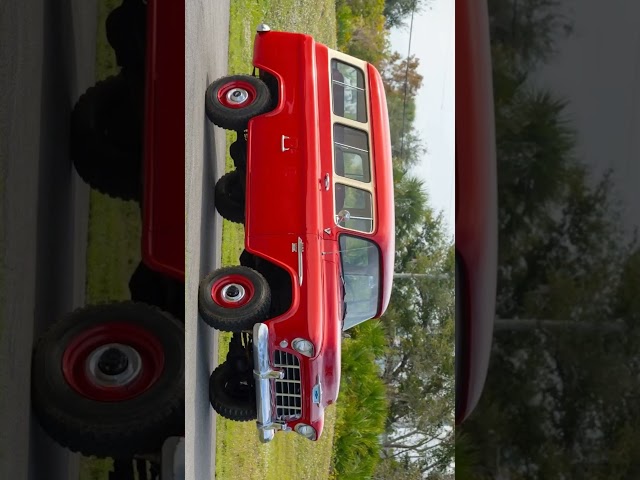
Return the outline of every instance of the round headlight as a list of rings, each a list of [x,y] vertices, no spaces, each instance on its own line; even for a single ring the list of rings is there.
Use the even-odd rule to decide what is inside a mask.
[[[301,338],[295,338],[292,343],[292,348],[298,352],[308,357],[312,357],[314,354],[314,348],[313,344],[309,341]]]
[[[317,435],[316,431],[312,426],[301,423],[300,423],[295,426],[295,431],[299,434],[305,437],[310,440],[316,440]]]

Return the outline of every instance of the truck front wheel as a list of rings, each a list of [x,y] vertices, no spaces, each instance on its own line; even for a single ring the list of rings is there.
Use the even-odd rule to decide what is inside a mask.
[[[266,279],[258,272],[250,268],[242,266],[220,268],[202,280],[199,287],[198,306],[201,317],[207,324],[219,330],[233,332],[238,332],[251,329],[255,323],[263,322],[269,311],[271,303],[271,291]]]
[[[184,434],[184,326],[171,316],[145,304],[125,302],[116,304],[92,306],[77,310],[54,324],[39,340],[34,350],[32,369],[32,404],[35,413],[45,431],[60,444],[85,455],[108,456],[120,458],[157,451],[168,436]]]
[[[220,127],[229,130],[242,131],[246,129],[249,121],[254,117],[267,112],[272,108],[271,94],[267,85],[261,79],[248,75],[235,75],[221,78],[210,84],[206,91],[205,98],[205,109],[207,116],[211,122]]]

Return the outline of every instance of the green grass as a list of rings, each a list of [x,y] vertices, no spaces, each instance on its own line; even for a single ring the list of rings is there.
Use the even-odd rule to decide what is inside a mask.
[[[108,472],[111,471],[113,463],[112,459],[100,459],[93,457],[80,457],[79,476],[79,480],[106,480],[108,477]]]
[[[277,433],[273,441],[264,445],[258,442],[255,422],[230,422],[218,417],[217,437],[216,478],[221,480],[241,478],[246,479],[289,479],[293,480],[314,479],[328,479],[329,475],[333,442],[333,429],[335,422],[335,406],[330,406],[325,413],[325,429],[319,442],[311,442],[294,433]]]
[[[348,480],[358,480],[362,478],[370,478],[380,458],[380,449],[379,438],[384,432],[387,415],[386,387],[380,376],[379,368],[374,361],[383,354],[386,343],[384,331],[378,320],[371,320],[358,326],[350,333],[355,336],[342,342],[342,387],[340,393],[340,400],[337,404],[337,419],[335,429],[333,460],[333,468],[338,478]]]
[[[252,67],[253,40],[257,25],[262,22],[266,23],[274,30],[282,30],[310,34],[318,41],[335,49],[337,41],[336,28],[335,5],[333,1],[320,0],[232,0],[230,8],[229,55],[229,74],[251,73]]]
[[[335,405],[325,411],[325,425],[322,437],[318,442],[311,442],[293,433],[278,433],[271,443],[264,445],[258,442],[255,422],[232,422],[217,416],[216,478],[222,480],[240,478],[247,480],[257,478],[276,479],[327,479],[330,475],[331,461],[336,413]],[[283,30],[311,34],[318,41],[334,48],[336,44],[336,26],[334,2],[329,0],[232,0],[230,12],[229,55],[229,74],[251,73],[252,69],[253,40],[256,26],[262,22],[266,23],[274,30]],[[244,244],[244,232],[242,226],[225,221],[223,225],[222,258],[223,265],[236,265]],[[229,334],[221,334],[219,341],[219,363],[224,361],[228,348]],[[235,133],[227,131],[227,146],[236,139]],[[229,172],[234,166],[227,154],[226,168]]]
[[[113,199],[92,190],[91,194],[89,236],[87,254],[87,270],[86,303],[92,304],[129,298],[128,282],[131,275],[140,260],[140,216],[138,204],[131,202],[125,202]]]

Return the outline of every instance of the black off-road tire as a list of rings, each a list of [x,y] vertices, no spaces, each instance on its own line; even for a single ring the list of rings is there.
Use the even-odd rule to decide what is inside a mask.
[[[214,193],[214,200],[216,209],[222,217],[232,222],[237,223],[244,224],[245,220],[245,188],[244,184],[243,171],[239,170],[235,170],[224,175],[216,182]]]
[[[205,108],[206,114],[210,121],[216,125],[227,130],[244,131],[247,127],[249,121],[254,117],[263,114],[270,110],[272,105],[271,94],[267,85],[261,79],[248,75],[235,75],[221,78],[210,84],[205,93]],[[255,91],[255,95],[251,102],[241,108],[232,108],[221,102],[218,95],[221,90],[234,82],[238,84],[242,83],[250,85]]]
[[[267,317],[271,303],[271,291],[268,283],[262,274],[250,268],[242,266],[234,266],[217,269],[206,277],[200,282],[198,300],[199,313],[204,321],[212,327],[222,331],[235,332],[240,332],[251,329],[254,324],[261,322]],[[241,306],[225,306],[219,299],[214,301],[214,284],[220,289],[229,284],[237,284],[244,285],[245,292],[253,292]]]
[[[92,188],[110,196],[126,200],[139,200],[141,195],[142,141],[140,117],[136,114],[130,87],[124,75],[120,74],[99,82],[80,97],[71,114],[70,137],[70,154],[77,173]]]
[[[263,80],[269,89],[271,96],[271,106],[270,110],[273,110],[277,108],[279,101],[279,82],[275,76],[263,70],[260,75],[261,80]]]
[[[247,142],[243,139],[238,139],[230,145],[230,155],[233,160],[236,170],[246,171],[247,155]]]
[[[229,363],[225,361],[214,370],[210,377],[209,384],[209,394],[210,402],[214,410],[223,417],[235,421],[250,421],[257,419],[257,411],[255,393],[251,369],[248,373],[240,374],[233,369]],[[247,384],[239,387],[238,383],[244,380]],[[242,380],[239,375],[245,376]]]
[[[125,302],[115,304],[91,306],[77,310],[53,324],[37,343],[33,353],[31,395],[34,412],[44,430],[56,441],[63,446],[87,456],[92,455],[100,457],[128,458],[136,454],[152,453],[160,449],[164,440],[170,436],[184,434],[184,326],[171,316],[153,307],[139,303]],[[124,323],[144,330],[154,337],[162,347],[165,362],[161,368],[156,365],[158,377],[148,388],[127,399],[121,400],[98,401],[80,392],[68,382],[62,368],[64,353],[74,339],[92,328],[113,322]]]
[[[139,71],[144,70],[145,62],[147,5],[141,0],[124,0],[121,5],[112,10],[106,18],[105,27],[107,40],[115,53],[117,65],[122,67]]]

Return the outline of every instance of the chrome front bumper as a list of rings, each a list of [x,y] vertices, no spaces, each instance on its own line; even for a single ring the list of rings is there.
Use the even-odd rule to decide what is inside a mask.
[[[273,407],[275,403],[271,386],[271,379],[278,378],[283,378],[283,372],[276,371],[270,368],[269,353],[269,334],[268,327],[262,323],[254,324],[253,331],[253,352],[255,388],[256,396],[258,437],[261,443],[267,443],[272,440],[275,434],[275,430],[291,430],[285,424],[275,421]]]

